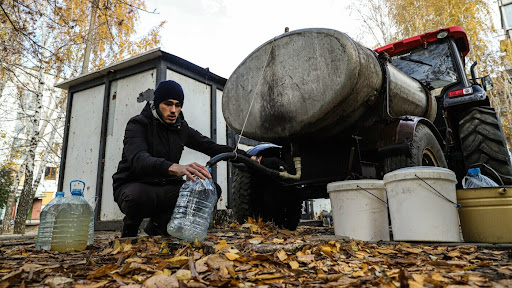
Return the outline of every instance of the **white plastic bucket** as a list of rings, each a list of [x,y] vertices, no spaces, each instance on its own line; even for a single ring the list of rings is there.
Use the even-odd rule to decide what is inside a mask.
[[[390,239],[389,234],[389,225],[387,207],[386,192],[384,188],[384,184],[382,180],[350,180],[330,183],[327,186],[327,190],[330,196],[335,234],[365,241],[387,241]]]
[[[455,173],[448,169],[437,167],[411,167],[397,170],[386,174],[383,178],[387,192],[394,241],[420,241],[443,242],[460,242],[459,222],[456,204],[456,178]]]

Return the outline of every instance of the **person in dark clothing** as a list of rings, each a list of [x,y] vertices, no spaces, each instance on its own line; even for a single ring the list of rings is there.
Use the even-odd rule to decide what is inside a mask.
[[[196,162],[183,165],[179,163],[184,147],[187,147],[213,157],[219,154],[234,151],[232,147],[218,144],[213,141],[188,125],[181,111],[184,101],[184,94],[181,86],[176,81],[162,81],[154,92],[154,100],[147,103],[140,114],[130,119],[127,124],[123,144],[122,158],[119,163],[117,172],[113,176],[114,199],[125,216],[123,222],[122,237],[132,237],[137,236],[139,227],[144,218],[151,218],[143,230],[149,235],[167,235],[166,227],[176,203],[181,185],[185,182],[182,177],[195,181],[194,176],[204,179],[212,177],[206,167]],[[248,157],[252,157],[242,150],[237,150],[239,154]],[[216,184],[219,194],[221,188]]]

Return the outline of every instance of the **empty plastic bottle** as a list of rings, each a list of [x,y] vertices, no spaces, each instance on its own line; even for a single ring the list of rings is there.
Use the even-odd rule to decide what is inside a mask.
[[[217,201],[217,195],[215,186],[212,179],[202,180],[196,177],[196,181],[189,180],[183,184],[180,190],[178,199],[172,216],[167,227],[167,232],[172,236],[191,242],[195,242],[196,238],[199,242],[203,241],[206,236],[213,210]]]
[[[38,230],[38,234],[36,244],[36,250],[50,250],[51,246],[52,233],[54,225],[55,217],[58,209],[60,205],[64,200],[64,192],[56,192],[55,198],[50,201],[43,209],[40,214],[40,222]]]
[[[463,186],[463,188],[470,188],[491,187],[495,187],[500,186],[492,180],[486,176],[481,174],[481,172],[479,168],[472,168],[468,170],[468,176],[464,177],[462,182]]]
[[[59,207],[55,220],[51,244],[51,250],[63,252],[72,251],[79,251],[85,249],[87,245],[89,236],[90,222],[92,212],[92,208],[83,196],[83,189],[73,189],[71,192],[71,197],[66,198]],[[85,183],[75,180],[70,183],[81,182],[85,188]]]

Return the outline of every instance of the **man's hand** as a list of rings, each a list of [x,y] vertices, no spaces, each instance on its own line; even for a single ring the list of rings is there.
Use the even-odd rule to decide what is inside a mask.
[[[195,162],[186,165],[174,164],[173,164],[169,167],[168,172],[171,175],[175,175],[181,177],[185,175],[186,175],[187,179],[194,181],[196,180],[194,176],[194,175],[198,177],[203,180],[207,178],[211,178],[211,175],[206,167],[202,165]]]

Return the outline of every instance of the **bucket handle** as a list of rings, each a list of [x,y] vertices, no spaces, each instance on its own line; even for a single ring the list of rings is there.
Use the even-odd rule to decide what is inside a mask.
[[[388,203],[375,195],[369,191],[363,188],[358,185],[356,187],[366,192],[379,200],[383,202],[386,206],[387,207],[388,207]]]
[[[436,192],[443,198],[449,202],[455,205],[456,208],[459,209],[461,208],[461,205],[457,203],[452,201],[445,196],[428,183],[420,177],[419,176],[415,174],[415,176],[426,184]]]

